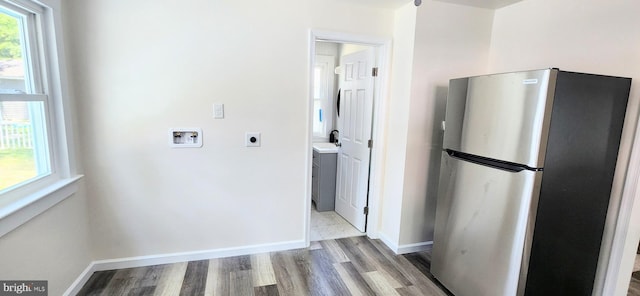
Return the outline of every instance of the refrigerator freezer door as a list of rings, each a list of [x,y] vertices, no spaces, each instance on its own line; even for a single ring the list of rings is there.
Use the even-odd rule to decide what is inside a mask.
[[[444,136],[444,148],[495,159],[526,165],[533,168],[539,168],[543,166],[546,143],[557,70],[548,69],[532,71],[498,74],[451,80],[445,118],[447,129]]]
[[[516,295],[517,291],[528,225],[532,218],[530,209],[537,200],[542,172],[527,171],[513,172],[489,167],[453,158],[443,152],[436,220],[431,272],[441,283],[457,296],[481,296]]]

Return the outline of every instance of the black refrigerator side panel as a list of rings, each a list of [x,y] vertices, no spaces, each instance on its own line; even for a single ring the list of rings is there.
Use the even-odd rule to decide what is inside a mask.
[[[610,195],[630,86],[631,79],[559,71],[557,80],[540,194],[531,250],[525,295],[591,295],[593,287]]]

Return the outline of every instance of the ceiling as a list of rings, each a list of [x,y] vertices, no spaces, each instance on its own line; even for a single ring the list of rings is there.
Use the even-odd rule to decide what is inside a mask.
[[[356,3],[364,5],[382,8],[392,9],[396,9],[408,3],[413,2],[413,0],[345,0],[347,1]]]
[[[512,4],[522,1],[523,0],[434,0],[437,1],[444,2],[462,5],[469,6],[492,9],[497,9]],[[413,2],[415,0],[347,0],[349,1],[372,6],[376,7],[394,9],[398,8],[405,4]]]
[[[434,0],[436,1],[445,2],[463,5],[483,8],[494,9],[498,9],[521,1],[523,0]]]

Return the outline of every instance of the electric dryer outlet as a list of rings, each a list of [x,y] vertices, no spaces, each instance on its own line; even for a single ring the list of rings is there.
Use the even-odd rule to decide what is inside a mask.
[[[246,147],[260,147],[261,145],[261,133],[259,132],[247,132],[245,137],[245,141]]]

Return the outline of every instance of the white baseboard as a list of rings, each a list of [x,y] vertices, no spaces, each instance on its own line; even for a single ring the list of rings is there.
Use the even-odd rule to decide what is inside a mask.
[[[398,245],[395,243],[390,239],[383,233],[379,233],[379,239],[390,249],[395,253],[398,254]]]
[[[80,275],[67,290],[64,295],[76,295],[89,279],[94,272],[99,271],[128,268],[192,261],[205,260],[219,258],[246,255],[303,248],[307,246],[304,240],[302,241],[295,241],[230,248],[196,251],[132,257],[93,261],[89,265]]]
[[[391,240],[386,236],[382,233],[379,233],[379,239],[397,255],[410,253],[424,251],[430,248],[431,245],[433,245],[433,241],[422,242],[418,243],[411,244],[399,245]]]
[[[95,268],[94,262],[91,262],[85,269],[71,285],[64,293],[63,295],[66,296],[71,296],[76,295],[80,292],[81,288],[85,285],[91,276],[95,271],[97,271]]]
[[[398,248],[397,254],[404,254],[418,252],[427,250],[433,245],[433,241],[426,241],[428,242],[423,242],[411,244],[400,245]]]

